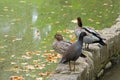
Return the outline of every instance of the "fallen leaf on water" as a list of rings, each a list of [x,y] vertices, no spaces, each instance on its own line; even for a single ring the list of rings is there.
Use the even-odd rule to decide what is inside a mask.
[[[57,63],[57,61],[58,63],[57,58],[61,56],[57,54],[44,54],[45,57],[46,55],[46,61],[48,62],[52,62]]]
[[[43,46],[43,48],[48,48],[45,46]]]
[[[55,72],[46,72],[46,76],[49,76],[53,74]]]
[[[71,39],[70,42],[73,43],[77,40],[74,39]]]
[[[4,61],[6,59],[4,58],[0,58],[0,62]]]
[[[16,62],[11,62],[11,64],[16,64]]]
[[[23,40],[21,39],[23,38],[16,38],[12,40],[12,42],[19,41]]]
[[[16,65],[13,67],[17,69],[17,68],[20,66]]]
[[[8,46],[0,46],[0,48],[6,48]]]
[[[21,3],[26,3],[26,1],[20,0],[22,1],[18,1]]]
[[[46,41],[41,41],[42,44],[46,44]]]
[[[4,11],[8,11],[8,9],[6,8],[4,9],[2,10]]]
[[[38,69],[42,69],[46,67],[38,64],[35,64],[35,67]]]
[[[28,51],[27,50],[26,55],[30,56],[34,54],[38,55],[41,51],[34,51],[36,52],[30,51]]]
[[[8,35],[4,35],[4,37],[8,37]]]
[[[50,50],[50,52],[54,52],[54,50]]]
[[[63,14],[63,16],[66,16],[68,14]]]
[[[21,76],[12,76],[11,75],[10,80],[22,80],[25,79]]]
[[[25,53],[27,54],[26,55],[30,56],[31,54],[32,56],[33,52],[29,51]]]
[[[95,21],[93,19],[89,18],[88,20],[92,22]]]
[[[96,22],[96,24],[100,24],[100,22]]]
[[[74,19],[70,21],[73,23],[77,23],[77,21],[78,20]]]
[[[11,12],[14,12],[14,9],[11,9]]]
[[[46,74],[42,72],[38,74],[40,75],[38,76],[42,77],[46,75]]]
[[[21,21],[23,19],[19,18],[16,18],[15,22],[16,21]]]
[[[57,24],[61,22],[57,21],[54,23],[58,23]]]
[[[11,55],[11,58],[15,57],[15,55]]]
[[[36,80],[43,80],[43,78],[36,78]]]
[[[102,4],[105,6],[109,4],[107,3]]]
[[[49,76],[53,74],[55,72],[48,72],[42,73],[44,72],[40,72],[39,75],[40,77]]]
[[[22,55],[22,58],[29,59],[31,59],[31,57],[26,55]]]
[[[18,65],[15,65],[15,66],[9,69],[4,70],[7,71],[11,71],[18,72],[22,70],[18,68]]]
[[[82,15],[86,15],[88,13],[81,13]]]
[[[57,33],[62,33],[62,31],[60,30],[58,30]]]
[[[52,11],[51,13],[53,14],[56,13]]]
[[[62,56],[60,54],[56,53],[57,54],[53,54],[55,58],[61,58]]]
[[[27,64],[26,69],[31,70],[35,69],[36,68],[32,65],[28,65]]]
[[[21,65],[27,65],[28,63],[26,61],[25,63],[21,63]]]

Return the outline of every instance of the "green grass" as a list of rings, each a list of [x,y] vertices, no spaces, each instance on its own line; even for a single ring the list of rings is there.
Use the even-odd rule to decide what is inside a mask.
[[[50,62],[46,61],[47,57],[43,57],[44,54],[56,54],[56,52],[51,52],[52,48],[53,37],[54,35],[57,31],[61,31],[65,38],[69,40],[71,40],[72,39],[68,36],[70,35],[74,35],[74,33],[67,33],[63,30],[68,29],[73,30],[77,24],[71,22],[71,20],[76,19],[79,15],[82,19],[84,27],[85,26],[91,26],[95,28],[96,29],[101,29],[110,27],[114,24],[116,23],[115,19],[119,16],[120,12],[120,1],[118,0],[100,0],[102,1],[94,0],[45,0],[2,0],[4,1],[0,1],[0,48],[0,79],[3,80],[9,80],[9,77],[13,75],[23,76],[26,80],[35,80],[40,77],[38,73],[43,73],[50,72],[54,71],[58,63]],[[41,34],[42,40],[38,41],[38,42],[33,40],[33,33],[32,28],[33,28],[36,27],[40,30]],[[34,64],[45,65],[43,69],[35,69],[26,71],[22,71],[26,69],[25,66],[30,65],[36,66]],[[32,51],[34,52],[39,51],[39,55],[34,54],[30,55],[31,59],[27,59],[23,57],[26,53],[28,50],[28,52]],[[32,24],[32,18],[31,20],[34,11],[36,11],[36,9],[38,14],[38,18],[36,22]],[[51,31],[46,36],[45,33],[49,24],[51,27]],[[48,80],[49,76],[42,76],[43,80]],[[8,26],[9,27],[10,25],[10,29],[8,31],[4,31],[4,28]],[[14,40],[18,38],[22,38],[22,40],[14,41]],[[14,69],[20,69],[20,71],[11,70],[11,68]],[[34,60],[38,60],[35,64]],[[23,63],[28,63],[24,66]],[[11,64],[11,62],[13,63],[14,62],[16,64]],[[6,37],[4,36],[9,35]],[[58,60],[59,62],[59,57]]]

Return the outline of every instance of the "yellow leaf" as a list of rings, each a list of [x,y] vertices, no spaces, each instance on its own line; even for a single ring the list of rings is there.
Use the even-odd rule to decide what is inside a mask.
[[[96,24],[100,24],[100,22],[96,22]]]
[[[77,23],[77,21],[78,20],[74,19],[70,21],[73,23]]]

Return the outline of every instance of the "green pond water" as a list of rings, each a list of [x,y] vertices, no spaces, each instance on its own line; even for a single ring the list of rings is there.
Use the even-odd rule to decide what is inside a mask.
[[[52,62],[48,62],[46,61],[46,57],[43,56],[43,54],[51,53],[55,53],[56,52],[52,51],[52,47],[51,45],[53,41],[53,37],[56,32],[58,31],[62,31],[66,29],[70,29],[73,30],[76,25],[76,23],[70,22],[75,19],[79,16],[81,17],[85,26],[91,26],[97,29],[101,29],[106,27],[110,27],[111,25],[115,23],[115,19],[117,18],[120,13],[120,2],[119,0],[113,1],[115,0],[100,0],[102,1],[95,0],[89,1],[91,0],[0,0],[0,80],[9,80],[10,76],[21,76],[25,78],[25,80],[36,80],[39,78],[44,80],[48,80],[49,76],[40,76],[40,73],[44,73],[54,71],[57,65],[57,63]],[[37,52],[40,54],[30,56],[26,55],[26,52]],[[35,64],[41,65],[44,68],[40,69],[33,69]],[[28,66],[30,69],[29,68],[26,72],[26,68],[22,66]],[[64,33],[63,33],[66,38],[67,38],[68,34]],[[68,40],[70,40],[69,37]]]

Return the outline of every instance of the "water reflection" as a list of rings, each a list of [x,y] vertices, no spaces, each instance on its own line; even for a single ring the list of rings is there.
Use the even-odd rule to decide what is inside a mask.
[[[37,21],[38,17],[38,12],[36,7],[34,7],[32,13],[32,23],[35,23]]]
[[[0,28],[0,32],[7,33],[10,31],[11,26],[9,25],[5,25],[7,26],[4,26]]]
[[[47,25],[49,26],[43,28],[42,31],[47,37],[48,34],[51,30],[51,25]]]
[[[41,40],[40,30],[38,28],[34,27],[33,30],[33,38],[36,42],[37,41]]]

